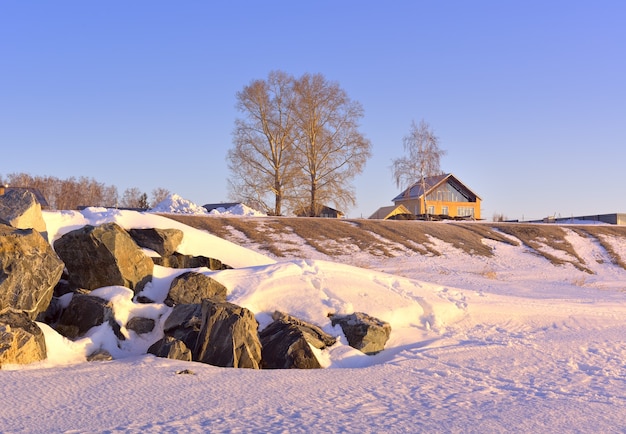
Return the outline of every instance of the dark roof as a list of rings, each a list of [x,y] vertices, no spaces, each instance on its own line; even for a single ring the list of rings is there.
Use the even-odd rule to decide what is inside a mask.
[[[452,174],[448,173],[425,178],[426,190],[426,194],[444,182],[449,182],[460,191],[464,191],[479,199],[481,198],[472,191],[456,177]],[[411,199],[415,199],[420,197],[424,194],[421,180],[416,182],[402,192],[393,199],[392,200],[393,202]]]
[[[241,202],[235,202],[231,203],[224,203],[206,204],[202,206],[209,212],[215,209],[222,208],[226,209],[226,210],[235,206],[241,204]]]
[[[340,211],[325,205],[322,205],[318,214],[320,216],[332,214],[339,216],[339,217],[344,215],[344,213]],[[309,213],[310,207],[301,207],[296,209],[294,213],[296,216],[303,217],[309,216],[310,212]]]

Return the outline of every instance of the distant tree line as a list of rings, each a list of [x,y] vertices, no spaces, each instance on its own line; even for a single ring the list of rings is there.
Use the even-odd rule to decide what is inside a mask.
[[[61,179],[51,176],[34,176],[24,173],[12,173],[0,177],[0,184],[16,187],[24,187],[37,188],[44,196],[52,209],[63,210],[70,210],[85,206],[136,208],[145,209],[155,205],[163,200],[170,194],[169,190],[160,187],[153,190],[151,203],[149,202],[147,194],[134,187],[126,189],[120,198],[116,186],[108,186],[91,178],[85,177]]]

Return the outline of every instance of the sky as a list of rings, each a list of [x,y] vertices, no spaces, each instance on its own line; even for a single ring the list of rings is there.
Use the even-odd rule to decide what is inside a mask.
[[[367,217],[400,193],[391,176],[391,161],[404,155],[402,141],[413,121],[425,120],[433,128],[447,154],[441,161],[442,171],[453,173],[482,199],[482,217],[490,221],[495,213],[518,219],[626,212],[621,169],[626,159],[626,27],[626,4],[620,1],[484,1],[308,2],[274,1],[189,2],[137,1],[73,2],[0,2],[0,176],[20,172],[64,178],[85,176],[118,188],[119,196],[129,187],[148,193],[159,186],[199,204],[228,201],[226,153],[232,146],[236,93],[253,80],[266,78],[272,69],[294,74],[319,73],[338,84],[365,109],[359,130],[372,142],[372,155],[363,172],[354,179],[357,205],[346,212],[349,217]]]
[[[213,278],[228,288],[228,301],[253,311],[262,331],[276,309],[317,325],[337,339],[337,344],[314,353],[325,369],[299,369],[264,370],[221,368],[205,364],[152,357],[145,351],[163,335],[163,327],[173,308],[164,305],[173,278],[189,270],[155,266],[153,278],[140,293],[155,303],[133,303],[133,290],[119,286],[97,288],[90,294],[108,300],[125,340],[119,340],[108,322],[90,329],[85,335],[73,340],[65,339],[51,327],[38,321],[46,340],[47,359],[27,365],[0,364],[0,394],[12,404],[0,406],[0,425],[5,433],[86,432],[133,433],[152,432],[211,433],[254,432],[351,432],[366,433],[449,432],[480,433],[525,432],[624,432],[626,411],[625,363],[626,270],[615,263],[615,255],[626,259],[626,237],[608,236],[602,245],[596,239],[563,227],[575,256],[537,241],[533,248],[485,239],[494,255],[468,254],[450,244],[450,238],[431,238],[431,247],[442,254],[424,255],[388,240],[394,255],[380,255],[346,245],[342,256],[326,256],[292,232],[277,234],[274,245],[288,257],[270,258],[263,247],[233,231],[232,236],[249,248],[153,213],[89,208],[82,211],[47,211],[43,213],[50,243],[79,227],[114,222],[124,228],[177,228],[185,233],[177,252],[217,258],[235,268],[227,270],[190,269]],[[391,333],[383,351],[370,357],[349,346],[340,326],[332,326],[328,313],[364,312],[391,324]],[[140,335],[126,327],[134,317],[154,319],[154,330]],[[590,274],[567,263],[557,266],[538,253],[542,252],[575,263],[584,263]],[[85,357],[98,350],[107,350],[116,360],[86,363]],[[173,211],[189,213],[188,205],[172,200]],[[60,297],[61,305],[69,304],[71,293]],[[336,240],[328,240],[337,251]]]

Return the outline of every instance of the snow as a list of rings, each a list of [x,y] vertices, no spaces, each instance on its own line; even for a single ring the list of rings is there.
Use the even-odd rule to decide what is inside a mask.
[[[266,216],[265,213],[255,210],[241,203],[228,207],[221,207],[208,211],[202,206],[196,204],[176,194],[170,194],[167,198],[162,201],[149,210],[149,212],[167,214],[167,213],[200,215],[223,216],[234,217],[232,216],[247,217],[257,217]]]
[[[132,290],[116,286],[96,289],[93,294],[111,301],[116,321],[122,325],[135,316],[154,319],[158,327],[151,333],[140,336],[122,327],[126,340],[119,346],[108,323],[93,329],[84,337],[70,342],[42,323],[49,355],[46,361],[23,366],[4,366],[0,374],[0,392],[6,401],[0,410],[1,432],[391,432],[623,432],[626,428],[626,270],[611,263],[598,245],[570,230],[566,237],[594,274],[585,273],[568,264],[557,266],[519,246],[484,240],[497,248],[493,258],[468,255],[436,239],[442,256],[420,255],[399,249],[396,258],[384,258],[357,253],[333,260],[304,249],[303,257],[277,260],[150,212],[89,208],[82,211],[44,211],[50,242],[78,227],[113,222],[125,228],[177,228],[184,231],[181,253],[216,257],[236,268],[222,271],[198,270],[228,286],[229,300],[253,310],[262,328],[269,323],[273,310],[282,310],[318,325],[339,338],[337,345],[318,353],[325,370],[253,370],[220,368],[204,364],[163,359],[144,354],[149,345],[162,336],[161,326],[172,310],[163,303],[172,278],[185,271],[155,266],[154,280],[143,291],[157,303],[146,305],[132,303]],[[327,314],[362,311],[391,323],[392,334],[384,352],[369,357],[348,346],[340,328],[331,325]],[[106,349],[117,359],[106,362],[86,362],[84,357],[98,349]],[[626,239],[616,237],[605,238],[621,256],[626,252]],[[172,200],[168,212],[194,212],[194,206]],[[284,242],[294,245],[293,234],[282,234]]]

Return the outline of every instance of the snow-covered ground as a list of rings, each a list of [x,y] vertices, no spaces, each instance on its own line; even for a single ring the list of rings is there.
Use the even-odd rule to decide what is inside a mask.
[[[525,252],[523,248],[499,243],[494,258],[470,256],[443,244],[438,247],[445,252],[439,257],[409,254],[383,259],[363,254],[343,257],[337,263],[304,251],[301,259],[277,260],[155,214],[91,208],[80,212],[44,212],[51,241],[82,225],[114,221],[126,228],[175,227],[186,232],[180,252],[215,257],[237,268],[218,272],[200,269],[229,287],[229,299],[254,311],[262,328],[274,310],[282,310],[317,324],[341,339],[334,347],[318,353],[326,370],[251,370],[222,368],[145,356],[146,347],[161,337],[159,329],[143,338],[123,328],[128,338],[120,349],[108,324],[92,330],[88,336],[71,343],[43,324],[49,355],[46,362],[0,370],[0,432],[383,432],[626,432],[626,271],[607,260],[598,245],[572,232],[567,239],[596,274],[583,273],[570,265],[555,266],[542,257]],[[339,328],[332,328],[326,315],[331,312],[345,313],[360,310],[390,322],[393,331],[385,351],[368,357],[347,346]],[[171,309],[163,304],[137,305],[130,302],[131,292],[119,286],[97,289],[97,295],[112,300],[116,318],[121,323],[134,316],[152,317],[161,325]],[[155,280],[144,290],[154,299],[163,301],[172,278],[184,271],[155,267]],[[109,362],[84,362],[85,356],[99,347],[110,351],[117,359]],[[626,240],[617,237],[609,241],[623,259],[626,255]],[[193,374],[176,374],[186,369]]]

